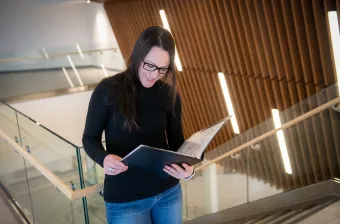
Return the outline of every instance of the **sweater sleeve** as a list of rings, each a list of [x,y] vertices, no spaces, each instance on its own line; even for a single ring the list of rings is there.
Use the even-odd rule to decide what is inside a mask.
[[[102,80],[95,89],[92,94],[89,104],[86,119],[85,127],[82,139],[84,149],[88,156],[98,164],[103,167],[103,160],[109,153],[106,152],[102,144],[102,135],[105,128],[109,113],[109,108],[105,104],[105,99],[108,89],[104,85]]]
[[[167,127],[166,131],[167,135],[169,149],[173,151],[177,151],[179,148],[184,142],[185,141],[183,133],[182,124],[182,118],[181,101],[180,97],[177,93],[176,100],[174,107],[174,110],[169,110],[167,116]]]

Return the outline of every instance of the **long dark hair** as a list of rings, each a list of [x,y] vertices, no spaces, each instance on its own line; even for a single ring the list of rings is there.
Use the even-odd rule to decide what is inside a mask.
[[[117,97],[117,101],[116,101],[119,112],[125,116],[126,120],[126,126],[130,131],[139,128],[136,119],[137,112],[136,103],[136,96],[137,86],[141,84],[139,78],[138,71],[140,64],[152,48],[156,46],[161,48],[169,53],[170,59],[170,65],[168,71],[163,78],[163,81],[169,85],[169,95],[174,105],[176,98],[176,81],[174,60],[175,58],[175,42],[170,32],[163,28],[158,26],[154,26],[148,28],[143,31],[137,40],[130,57],[128,61],[127,69],[122,73],[124,73],[122,81],[118,87]]]

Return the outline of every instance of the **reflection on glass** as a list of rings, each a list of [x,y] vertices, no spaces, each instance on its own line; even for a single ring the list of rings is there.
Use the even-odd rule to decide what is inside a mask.
[[[65,68],[66,67],[62,67],[62,69],[68,82],[70,86],[70,87],[74,87],[74,85],[71,80]]]
[[[84,56],[82,51],[78,43],[76,46],[76,47],[81,58],[84,59]]]
[[[287,150],[287,148],[285,138],[282,130],[281,130],[276,133],[279,144],[280,149],[281,153],[282,159],[283,160],[286,173],[291,174],[292,174],[292,170],[289,157]],[[279,111],[276,109],[272,109],[273,118],[275,127],[277,129],[282,127],[281,122],[279,114]]]
[[[101,67],[105,77],[109,77],[108,76],[106,69],[103,62],[102,64],[101,62]]]
[[[42,48],[42,52],[43,52],[45,58],[48,59],[49,59],[49,56],[45,48]]]
[[[68,55],[67,54],[67,58],[76,76],[81,86],[83,86],[83,83],[81,79],[75,66],[74,65],[74,64],[70,56]]]

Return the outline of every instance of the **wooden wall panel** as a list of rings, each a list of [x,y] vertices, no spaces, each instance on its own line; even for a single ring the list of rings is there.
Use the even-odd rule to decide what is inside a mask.
[[[226,78],[241,134],[254,127],[257,131],[252,134],[253,138],[273,128],[268,120],[272,117],[271,109],[276,108],[282,112],[325,88],[335,83],[335,74],[332,62],[332,53],[329,42],[330,38],[328,33],[327,12],[336,9],[340,14],[340,0],[172,0],[130,0],[126,1],[112,0],[104,5],[124,59],[128,60],[136,40],[141,32],[146,28],[153,25],[162,26],[159,10],[164,9],[166,13],[182,64],[183,72],[178,72],[179,91],[182,96],[184,133],[186,137],[228,115],[217,73],[224,72]],[[338,118],[334,111],[329,110],[316,117],[291,128],[285,132],[289,147],[288,151],[292,157],[294,174],[290,176],[285,173],[276,138],[274,137],[263,142],[263,152],[249,152],[250,157],[255,159],[250,161],[250,174],[278,187],[288,189],[314,183],[340,173],[340,138],[338,138],[339,128],[334,122]],[[248,136],[240,136],[236,139],[230,124],[221,130],[211,144],[209,150],[217,148],[213,155],[217,156],[249,140]],[[310,110],[334,97],[333,93],[328,93],[327,97],[313,98],[295,107],[282,115],[282,121],[286,122]],[[222,165],[234,169],[246,169],[247,160],[227,159]],[[267,120],[266,124],[258,125]]]

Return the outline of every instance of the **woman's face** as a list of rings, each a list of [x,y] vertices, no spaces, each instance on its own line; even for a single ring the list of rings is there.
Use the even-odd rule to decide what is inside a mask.
[[[156,82],[158,80],[162,78],[166,73],[170,65],[170,57],[168,52],[156,46],[151,48],[151,49],[146,56],[139,66],[138,73],[140,81],[145,88],[149,88],[153,86]]]

